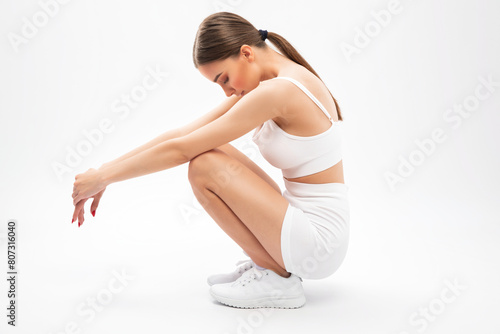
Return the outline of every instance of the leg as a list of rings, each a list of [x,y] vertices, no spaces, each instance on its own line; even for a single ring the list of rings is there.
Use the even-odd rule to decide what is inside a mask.
[[[226,153],[227,146],[206,152],[194,158],[189,165],[189,177],[195,196],[204,208],[225,232],[244,249],[256,264],[268,268],[285,277],[289,276],[285,269],[281,253],[281,227],[288,203],[281,195],[280,191],[273,186],[274,180],[270,183],[254,172],[244,163]]]
[[[276,182],[264,171],[248,157],[230,144],[228,143],[217,148],[222,151],[231,157],[237,160],[247,167],[264,180],[268,183],[281,195],[281,190]]]

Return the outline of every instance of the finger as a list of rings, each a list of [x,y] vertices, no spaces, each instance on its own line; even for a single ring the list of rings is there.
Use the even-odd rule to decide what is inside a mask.
[[[79,201],[75,207],[75,208],[72,219],[72,223],[77,219],[81,210],[83,209],[85,201]]]
[[[100,201],[100,197],[95,197],[91,205],[90,210],[93,216],[95,216],[95,212],[98,206]]]
[[[76,205],[74,211],[74,212],[72,216],[72,224],[75,221],[78,216],[80,210]]]
[[[84,208],[82,208],[78,216],[78,225],[79,227],[83,224],[84,220]]]

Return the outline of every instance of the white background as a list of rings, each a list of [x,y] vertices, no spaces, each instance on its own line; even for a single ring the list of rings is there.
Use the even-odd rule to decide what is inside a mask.
[[[500,40],[499,2],[491,0],[401,1],[389,24],[368,36],[368,43],[349,58],[341,50],[342,43],[354,46],[360,30],[377,26],[373,14],[387,9],[391,1],[251,1],[247,0],[163,1],[69,1],[44,23],[41,2],[4,0],[0,4],[0,189],[1,277],[6,277],[6,228],[8,219],[18,220],[18,291],[17,328],[7,326],[7,281],[0,279],[0,332],[5,333],[304,333],[496,333],[500,330],[499,209],[499,172]],[[206,80],[192,65],[192,47],[197,27],[205,17],[220,9],[235,11],[259,28],[277,32],[289,40],[316,69],[339,102],[343,115],[345,183],[350,186],[351,216],[351,241],[348,255],[338,272],[325,280],[305,280],[307,306],[296,310],[242,310],[222,306],[211,298],[206,280],[208,274],[231,271],[244,254],[197,204],[187,179],[187,165],[108,186],[95,217],[90,216],[88,200],[84,226],[69,223],[73,212],[71,193],[75,175],[114,159],[162,133],[199,117],[226,98],[220,87]],[[114,104],[141,84],[149,66],[170,74],[124,118],[114,112]],[[114,127],[75,165],[62,174],[53,169],[56,164],[66,165],[67,154],[86,141],[85,133],[97,128],[103,119],[109,119]],[[496,87],[456,126],[444,118],[450,108],[473,100],[480,77],[496,81]],[[248,134],[232,143],[259,164],[283,187],[281,174],[264,160]],[[385,175],[397,172],[402,159],[419,158],[413,172],[391,187]],[[11,36],[22,37],[23,26],[38,16],[42,23],[37,32],[15,48]],[[429,139],[438,128],[446,138],[428,154],[419,153],[417,142]],[[132,276],[116,293],[106,293],[117,271]],[[92,316],[87,301],[97,297],[106,302]],[[449,283],[461,286],[455,293],[448,289]]]

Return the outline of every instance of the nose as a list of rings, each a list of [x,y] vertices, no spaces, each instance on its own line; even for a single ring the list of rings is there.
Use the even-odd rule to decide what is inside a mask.
[[[235,91],[233,88],[226,88],[222,87],[227,97],[229,97],[233,95]]]

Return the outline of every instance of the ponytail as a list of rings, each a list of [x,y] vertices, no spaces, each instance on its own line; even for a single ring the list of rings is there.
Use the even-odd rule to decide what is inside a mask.
[[[287,40],[278,34],[271,32],[267,32],[267,39],[285,56],[296,63],[303,66],[311,72],[321,80],[323,80],[320,77],[312,67],[300,54]],[[328,90],[334,101],[337,111],[338,119],[343,121],[341,113],[340,108],[336,100],[333,96],[331,92]]]

